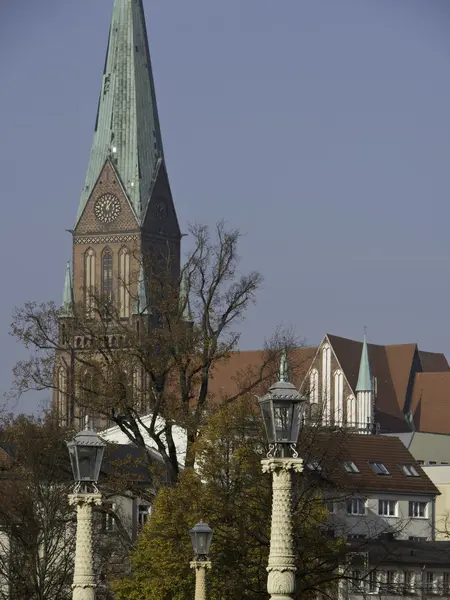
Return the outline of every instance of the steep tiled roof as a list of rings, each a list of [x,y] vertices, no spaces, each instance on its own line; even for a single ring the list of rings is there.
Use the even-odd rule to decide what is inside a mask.
[[[446,358],[444,354],[440,353],[429,352],[423,351],[419,351],[420,362],[421,362],[423,372],[441,372],[450,371],[450,367]]]
[[[411,411],[416,429],[422,432],[430,432],[450,434],[450,370],[445,372],[425,373],[418,373],[415,379],[412,396]]]
[[[417,494],[439,494],[438,490],[399,438],[390,436],[364,435],[353,433],[338,432],[330,433],[319,433],[309,432],[300,444],[299,454],[304,458],[306,464],[316,460],[322,468],[323,475],[335,484],[345,489],[364,492],[393,492]],[[381,463],[389,470],[389,475],[377,475],[371,466],[371,462]],[[401,465],[413,465],[419,475],[418,477],[408,476],[401,469]],[[359,473],[348,473],[344,467],[344,461],[352,461],[358,469]]]
[[[265,393],[269,385],[275,381],[277,374],[279,359],[275,360],[269,353],[263,350],[232,352],[229,357],[218,362],[212,372],[209,387],[210,401],[219,404],[250,388],[253,394]],[[294,383],[299,386],[310,366],[316,352],[317,348],[299,348],[289,353],[289,376]]]

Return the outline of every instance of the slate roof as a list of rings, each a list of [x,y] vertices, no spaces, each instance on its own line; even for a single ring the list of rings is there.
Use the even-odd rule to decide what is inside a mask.
[[[374,540],[369,542],[364,542],[363,551],[368,551],[371,565],[383,565],[396,564],[425,566],[429,570],[433,567],[444,567],[448,568],[450,561],[450,542],[446,541],[439,541],[435,542],[429,541],[394,540],[390,541],[378,540]],[[358,549],[362,547],[361,542],[355,542],[351,545]]]
[[[151,188],[163,158],[163,149],[143,6],[142,0],[114,0],[108,47],[101,88],[92,149],[84,187],[81,195],[76,223],[80,217],[103,167],[107,159],[111,157],[137,218],[143,220]]]
[[[413,390],[411,406],[411,411],[416,429],[422,432],[439,433],[450,434],[450,370],[445,372],[425,373],[417,373],[415,380]]]
[[[305,433],[305,438],[299,443],[299,454],[304,460],[306,467],[319,465],[321,476],[326,477],[329,481],[343,489],[361,492],[385,492],[434,495],[439,494],[438,490],[399,438],[395,437],[378,435],[365,435],[338,431],[333,433]],[[381,463],[389,470],[389,475],[378,475],[371,466],[371,462]],[[404,465],[413,465],[419,475],[418,477],[406,476],[400,467]],[[344,467],[344,461],[352,461],[358,469],[358,473],[348,473]]]

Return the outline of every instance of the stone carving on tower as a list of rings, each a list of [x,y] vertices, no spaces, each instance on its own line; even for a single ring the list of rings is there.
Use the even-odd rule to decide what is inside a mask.
[[[60,338],[68,333],[73,306],[83,305],[88,316],[94,313],[94,297],[97,293],[115,305],[125,323],[146,312],[147,296],[151,294],[147,258],[155,261],[170,257],[170,273],[175,283],[180,275],[180,244],[181,236],[165,163],[152,69],[142,0],[114,0],[107,52],[100,93],[91,154],[73,229],[73,265],[67,265],[60,332]],[[73,350],[60,351],[55,368],[55,388],[53,404],[63,422],[82,425],[84,415],[76,405]],[[81,338],[80,349],[86,341]]]

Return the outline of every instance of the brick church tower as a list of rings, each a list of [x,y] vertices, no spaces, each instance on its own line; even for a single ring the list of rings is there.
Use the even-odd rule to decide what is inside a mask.
[[[112,19],[90,158],[73,231],[73,268],[67,267],[64,288],[64,312],[70,318],[72,305],[84,303],[88,312],[94,289],[100,291],[103,297],[111,297],[117,304],[121,319],[132,320],[136,297],[144,304],[149,288],[142,257],[169,250],[172,260],[173,277],[178,281],[180,268],[180,231],[170,188],[164,157],[144,14],[143,0],[114,0]],[[80,427],[83,416],[75,405],[71,391],[73,384],[73,359],[66,353],[63,360],[56,361],[53,405],[62,421]]]

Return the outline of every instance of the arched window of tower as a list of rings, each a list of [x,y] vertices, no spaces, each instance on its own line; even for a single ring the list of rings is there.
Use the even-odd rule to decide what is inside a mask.
[[[123,247],[119,253],[119,294],[120,314],[120,318],[128,318],[130,315],[130,254],[127,248]]]

